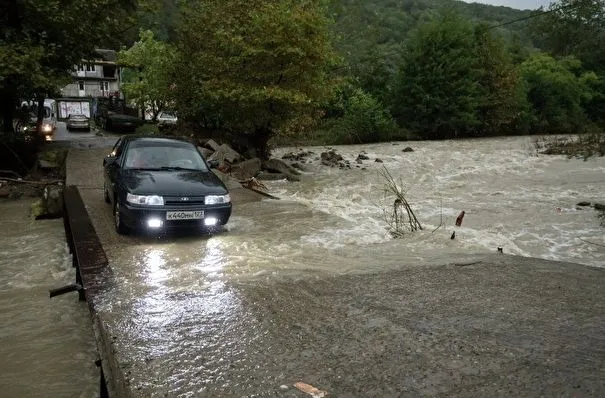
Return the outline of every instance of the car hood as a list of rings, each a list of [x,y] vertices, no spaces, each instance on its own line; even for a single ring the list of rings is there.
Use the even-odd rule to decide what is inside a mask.
[[[179,196],[192,196],[219,195],[229,193],[223,183],[215,174],[210,171],[160,171],[138,170],[123,170],[121,178],[121,182],[128,192],[135,194],[142,195]]]

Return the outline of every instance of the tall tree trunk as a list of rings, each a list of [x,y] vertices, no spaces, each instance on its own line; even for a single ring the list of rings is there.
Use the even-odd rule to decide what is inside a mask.
[[[44,104],[45,95],[43,94],[38,94],[36,100],[37,98],[37,121],[36,126],[37,130],[36,132],[38,135],[42,133],[42,126],[45,113]]]
[[[10,76],[5,76],[2,84],[4,87],[0,91],[0,110],[2,113],[2,132],[9,135],[14,131],[13,122],[17,100],[17,88]],[[0,2],[0,23],[4,26],[13,31],[17,36],[22,33],[21,20],[19,10],[19,6],[17,0],[4,0]]]
[[[263,160],[269,159],[270,152],[269,154],[268,142],[271,136],[272,131],[271,131],[270,127],[265,126],[261,127],[257,127],[252,138],[252,143],[256,152],[256,155]]]
[[[2,132],[6,135],[13,133],[13,121],[14,117],[15,105],[17,100],[16,89],[10,81],[5,81],[4,88],[0,90],[0,107],[2,114],[3,118],[2,125]]]

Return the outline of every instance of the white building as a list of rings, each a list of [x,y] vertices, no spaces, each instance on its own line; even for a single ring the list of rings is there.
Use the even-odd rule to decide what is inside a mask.
[[[95,98],[98,97],[115,97],[120,98],[121,75],[119,66],[117,64],[117,54],[115,50],[97,49],[98,57],[92,60],[83,60],[80,64],[75,66],[72,74],[73,82],[64,87],[61,91],[62,97],[81,97]]]

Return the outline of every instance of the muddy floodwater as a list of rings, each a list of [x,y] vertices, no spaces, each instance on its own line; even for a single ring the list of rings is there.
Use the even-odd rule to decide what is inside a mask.
[[[509,372],[509,392],[526,391],[524,385],[541,386],[536,380],[549,379],[550,389],[532,392],[594,393],[605,352],[591,350],[591,337],[605,326],[603,318],[588,312],[602,307],[602,293],[590,283],[605,265],[604,230],[594,208],[576,206],[582,201],[605,203],[605,158],[584,160],[538,155],[531,137],[476,140],[393,143],[334,147],[351,164],[350,170],[320,165],[321,147],[303,149],[310,152],[300,182],[274,181],[265,183],[272,194],[281,198],[235,203],[231,222],[217,235],[152,237],[115,235],[109,207],[102,201],[101,150],[73,153],[74,169],[81,170],[99,158],[77,183],[106,250],[114,276],[108,290],[98,298],[97,309],[108,334],[115,337],[116,358],[131,389],[144,396],[297,396],[291,385],[299,379],[328,389],[336,396],[390,396],[473,392],[481,396],[493,395],[490,387],[501,382],[499,371]],[[2,307],[13,308],[2,330],[14,344],[2,344],[2,368],[14,372],[0,376],[4,387],[9,377],[31,387],[34,377],[18,345],[39,344],[38,356],[50,381],[73,370],[71,359],[90,368],[92,334],[80,320],[87,312],[73,295],[48,300],[47,289],[73,277],[63,239],[42,237],[41,229],[62,229],[61,223],[49,224],[15,221],[1,234],[12,243],[3,247]],[[507,254],[584,264],[568,284],[549,286],[548,265],[541,264],[540,279],[530,274],[521,282],[514,277],[532,268],[527,264],[498,268],[498,273],[473,269],[476,257],[496,252],[499,247]],[[424,229],[396,240],[387,231],[383,211],[391,209],[393,198],[384,194],[385,183],[380,173],[385,167],[403,187],[407,198]],[[580,357],[572,348],[554,351],[578,335],[575,326],[587,334],[570,346],[590,353]],[[557,384],[566,377],[585,381],[577,391]],[[554,352],[573,369],[562,375],[552,361]],[[54,364],[56,351],[75,350],[62,366]],[[472,264],[461,272],[435,266],[454,263]],[[95,369],[85,369],[79,377],[95,382]],[[533,308],[523,309],[537,291],[541,297]],[[466,213],[461,227],[454,227],[454,221],[462,209]],[[301,148],[282,148],[273,152],[278,157]],[[588,296],[564,302],[560,297],[573,297],[577,290]],[[18,219],[10,210],[3,206],[3,219]],[[552,277],[563,275],[566,266],[557,266]],[[369,158],[359,165],[354,161],[361,152]],[[546,335],[553,346],[544,347],[539,341]],[[492,334],[508,318],[506,331]],[[22,324],[36,321],[41,324],[24,330]],[[536,281],[549,288],[543,292],[531,284]],[[530,359],[543,364],[526,370]],[[19,304],[39,313],[21,312]],[[559,319],[560,310],[573,314]],[[545,334],[527,332],[542,327]],[[5,358],[19,358],[20,366]],[[511,296],[520,301],[506,304]]]
[[[223,232],[212,236],[176,237],[117,237],[112,230],[111,211],[101,200],[100,182],[83,177],[84,199],[95,220],[115,276],[113,288],[100,298],[98,308],[109,335],[117,336],[115,346],[129,384],[142,394],[196,396],[261,395],[266,388],[269,397],[291,387],[296,377],[322,383],[338,392],[352,394],[362,381],[345,378],[348,372],[362,372],[375,397],[389,391],[427,393],[454,391],[447,375],[432,379],[425,374],[448,366],[449,357],[424,352],[457,339],[486,352],[492,350],[481,336],[490,334],[488,318],[497,327],[503,309],[524,328],[557,328],[557,291],[542,292],[543,281],[528,274],[528,281],[516,281],[521,273],[501,274],[484,269],[463,277],[447,268],[436,274],[427,270],[438,264],[475,263],[474,256],[496,253],[499,246],[508,254],[579,263],[597,269],[605,264],[604,232],[595,209],[575,206],[582,201],[602,201],[605,196],[605,158],[584,160],[538,155],[530,137],[499,139],[408,143],[334,147],[352,165],[350,170],[321,166],[319,156],[326,148],[303,148],[312,153],[300,182],[266,182],[270,192],[281,199],[235,203],[233,216]],[[383,167],[401,184],[424,230],[394,241],[386,230],[383,211],[391,207],[394,199],[384,195]],[[520,359],[540,350],[524,341],[512,361],[494,364],[480,357],[474,366],[516,370],[520,378],[526,372]],[[576,314],[575,324],[586,322],[586,336],[568,332],[587,343],[591,333],[603,325],[603,319],[565,307]],[[594,286],[581,287],[591,270],[579,269],[578,280],[570,281],[564,294],[573,296],[575,288],[592,297]],[[414,372],[396,360],[403,345],[419,358]],[[517,312],[526,302],[506,303],[516,293],[544,308]],[[372,357],[362,367],[357,356],[364,355],[365,340]],[[466,213],[462,226],[454,227],[455,218],[463,209]],[[412,312],[397,321],[392,318],[403,307]],[[503,347],[516,347],[520,342],[513,336]],[[277,157],[299,148],[283,148],[274,152]],[[362,151],[369,159],[358,165],[355,160]],[[409,381],[391,378],[412,371]],[[588,298],[574,302],[595,309]],[[492,375],[472,383],[493,383]],[[470,362],[463,373],[477,371]],[[569,363],[583,360],[570,353]],[[452,336],[450,328],[466,325]],[[426,308],[439,321],[426,318]],[[393,383],[380,386],[381,376]],[[595,381],[590,369],[583,377]],[[603,353],[597,354],[597,365],[603,362]],[[551,312],[550,318],[531,317]],[[530,377],[542,378],[540,369]],[[83,163],[90,153],[80,154]],[[540,283],[539,289],[525,283]],[[409,145],[414,152],[402,152]],[[400,301],[398,309],[388,307]],[[522,384],[511,391],[523,391]]]
[[[29,216],[29,199],[0,203],[0,216],[2,223],[0,236],[0,397],[73,397],[90,398],[98,396],[98,370],[94,364],[96,352],[88,309],[84,303],[78,302],[77,294],[73,293],[49,299],[49,290],[74,282],[74,272],[66,244],[62,220],[33,221]]]

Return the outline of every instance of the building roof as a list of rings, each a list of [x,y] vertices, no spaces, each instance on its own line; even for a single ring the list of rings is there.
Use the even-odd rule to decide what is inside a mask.
[[[95,49],[95,52],[101,57],[100,59],[104,61],[112,62],[116,62],[117,60],[117,53],[115,50],[105,49]]]

